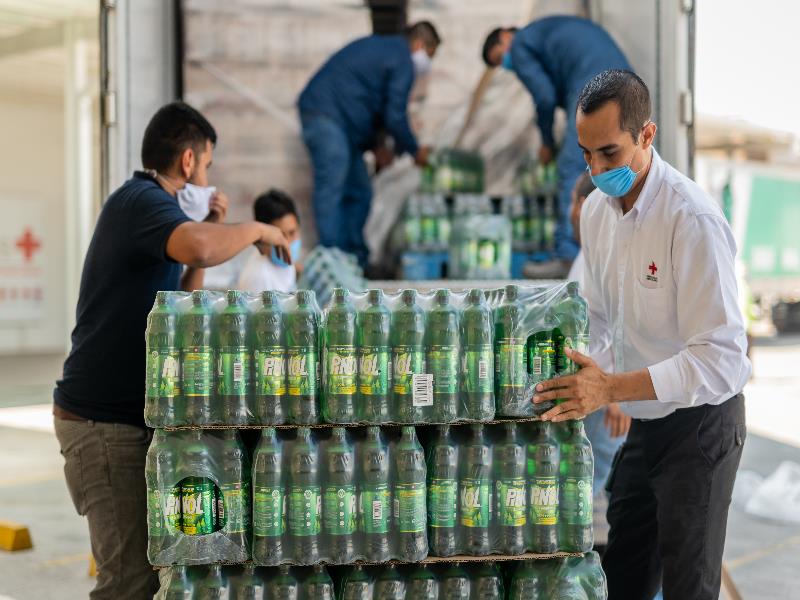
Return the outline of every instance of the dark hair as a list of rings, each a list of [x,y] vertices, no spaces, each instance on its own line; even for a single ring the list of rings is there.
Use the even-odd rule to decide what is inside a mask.
[[[649,91],[643,80],[632,71],[620,69],[610,69],[602,72],[594,76],[583,88],[577,102],[577,109],[586,114],[590,114],[611,101],[617,102],[620,108],[620,129],[630,132],[635,142],[642,127],[651,118],[651,103]]]
[[[165,172],[172,168],[183,152],[191,147],[197,156],[203,152],[207,141],[216,144],[217,137],[214,128],[200,112],[183,102],[177,101],[161,107],[150,120],[144,133],[141,151],[142,166],[147,169],[154,169],[159,172]]]
[[[441,39],[434,25],[429,21],[421,21],[407,27],[406,34],[409,40],[414,40],[418,39],[422,41],[426,48],[433,49],[437,48],[441,43]]]
[[[584,171],[578,177],[574,185],[574,189],[578,198],[584,197],[588,197],[589,194],[596,189],[596,187],[591,178],[589,171]]]
[[[501,43],[501,34],[506,31],[511,32],[517,32],[517,27],[499,27],[492,30],[487,36],[482,49],[482,57],[485,64],[490,67],[496,66],[490,63],[489,59],[489,55],[492,49]]]
[[[284,192],[273,188],[256,198],[253,208],[255,220],[260,222],[269,224],[289,214],[294,215],[299,221],[299,217],[293,200]]]

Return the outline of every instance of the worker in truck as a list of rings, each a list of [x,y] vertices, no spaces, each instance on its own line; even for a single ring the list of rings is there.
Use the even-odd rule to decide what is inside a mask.
[[[717,600],[720,591],[721,565],[729,504],[746,434],[743,389],[750,373],[743,319],[737,303],[734,238],[718,204],[696,184],[661,159],[653,146],[657,128],[652,121],[649,91],[643,81],[629,70],[608,70],[590,79],[577,100],[576,123],[579,144],[596,189],[582,206],[580,228],[590,326],[590,357],[569,349],[566,355],[581,367],[576,374],[537,384],[534,403],[563,398],[562,402],[542,415],[542,419],[555,422],[580,418],[616,402],[633,418],[627,438],[616,455],[607,486],[611,493],[607,515],[611,531],[602,564],[608,579],[609,597],[618,600],[651,600],[663,581],[664,598]],[[597,365],[614,364],[613,374]]]
[[[310,155],[313,172],[313,192],[312,201],[319,241],[324,246],[337,247],[356,256],[363,267],[367,265],[368,250],[364,240],[363,229],[369,213],[372,196],[371,182],[363,159],[363,152],[375,148],[377,130],[383,128],[393,137],[395,154],[410,153],[420,167],[427,163],[429,148],[419,146],[408,120],[407,106],[414,79],[430,71],[431,61],[440,43],[440,38],[432,23],[423,21],[409,27],[404,35],[373,35],[355,40],[334,54],[309,81],[298,100],[303,139]]]
[[[555,248],[551,260],[540,263],[528,263],[524,268],[525,275],[532,278],[564,278],[579,249],[569,218],[571,195],[576,179],[585,167],[577,141],[575,123],[575,107],[577,98],[587,81],[599,72],[612,68],[629,69],[628,60],[608,33],[598,25],[586,19],[570,16],[553,16],[534,21],[520,30],[510,27],[494,29],[485,40],[482,53],[483,60],[489,68],[501,66],[513,72],[533,97],[541,140],[539,160],[542,165],[556,160],[559,183],[558,196],[558,219],[554,235]],[[556,107],[566,109],[568,116],[567,128],[560,150],[556,152],[553,128]]]
[[[98,577],[91,599],[152,599],[159,581],[147,558],[147,493],[145,481],[145,457],[153,433],[144,424],[145,326],[157,291],[202,288],[204,267],[220,264],[254,243],[263,254],[269,255],[274,247],[282,259],[291,261],[288,241],[278,227],[256,222],[223,225],[228,203],[223,196],[208,191],[208,174],[217,133],[201,113],[179,101],[161,108],[152,118],[144,133],[141,155],[144,171],[138,171],[105,200],[84,261],[71,349],[54,392],[54,428],[65,463],[66,484],[78,514],[87,516],[92,552],[97,564]],[[203,201],[191,202],[211,210],[204,222],[193,221],[182,209],[177,197],[203,189]]]

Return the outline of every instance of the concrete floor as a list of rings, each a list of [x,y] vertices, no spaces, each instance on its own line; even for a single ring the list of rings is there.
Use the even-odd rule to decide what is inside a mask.
[[[0,600],[68,600],[86,598],[94,582],[88,576],[89,541],[85,521],[75,513],[63,480],[61,460],[49,417],[50,384],[0,387],[0,519],[21,522],[30,528],[34,546],[32,550],[15,553],[0,553]],[[800,462],[800,337],[759,343],[754,352],[755,378],[746,390],[749,432],[741,467],[767,476],[784,460]],[[734,505],[730,512],[725,558],[726,565],[744,600],[786,600],[800,596],[800,525],[757,519]]]

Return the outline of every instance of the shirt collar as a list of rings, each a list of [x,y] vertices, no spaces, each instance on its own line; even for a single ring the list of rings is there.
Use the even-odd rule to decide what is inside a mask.
[[[630,212],[631,218],[635,218],[636,224],[639,224],[651,205],[660,188],[663,177],[663,161],[654,147],[652,147],[652,162],[644,184],[635,203]],[[615,197],[606,196],[606,201],[615,211],[621,215],[621,208],[619,199]]]

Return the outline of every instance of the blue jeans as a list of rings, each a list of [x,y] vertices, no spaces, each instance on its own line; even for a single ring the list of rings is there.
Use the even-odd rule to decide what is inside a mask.
[[[369,213],[372,195],[371,182],[360,151],[351,144],[343,128],[332,119],[324,115],[303,113],[301,117],[303,139],[310,155],[313,172],[313,189],[312,202],[320,244],[329,247],[336,247],[355,255],[362,267],[366,266],[368,251],[362,232]]]
[[[582,151],[578,145],[575,109],[578,97],[568,99],[567,105],[568,121],[563,143],[556,160],[556,164],[559,183],[558,192],[558,218],[554,234],[555,258],[565,260],[574,260],[580,247],[575,239],[569,216],[573,188],[578,177],[586,168],[586,163],[583,157]]]
[[[625,439],[625,435],[615,438],[611,437],[607,428],[604,423],[605,408],[592,413],[584,418],[584,425],[586,434],[592,445],[594,460],[593,494],[596,498],[603,491],[610,472],[614,455]]]

